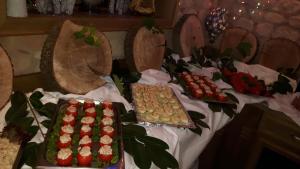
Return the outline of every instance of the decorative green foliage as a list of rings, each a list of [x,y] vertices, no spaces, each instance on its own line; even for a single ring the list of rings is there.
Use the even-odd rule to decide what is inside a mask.
[[[37,167],[36,166],[37,161],[39,156],[36,155],[39,153],[39,149],[42,145],[43,144],[39,144],[32,142],[28,143],[27,143],[23,151],[22,158],[21,156],[20,162],[18,166],[18,168],[21,168],[24,164],[25,163],[33,168]]]
[[[172,168],[178,168],[179,166],[177,161],[170,153],[165,150],[169,148],[169,147],[166,143],[159,139],[153,137],[147,136],[145,128],[142,127],[137,125],[123,125],[123,139],[125,147],[125,151],[130,154],[133,158],[137,166],[142,169],[149,169],[151,165],[152,161],[156,166],[163,169]]]
[[[124,84],[122,78],[120,78],[116,75],[113,75],[113,78],[114,82],[120,93],[122,96],[124,93]]]
[[[75,38],[78,39],[83,39],[85,43],[86,43],[91,46],[94,46],[99,47],[100,45],[100,41],[96,35],[96,28],[94,27],[83,27],[81,31],[78,31],[74,33]]]
[[[209,130],[209,126],[206,123],[201,120],[202,119],[206,118],[204,117],[206,116],[202,114],[202,113],[194,111],[188,111],[188,113],[194,123],[196,128],[190,129],[192,131],[197,134],[201,136],[202,132],[202,128],[208,128]]]
[[[237,107],[237,105],[235,104],[230,104],[214,103],[208,103],[208,107],[214,112],[221,112],[223,109],[223,112],[231,118],[233,118],[236,114],[235,110]]]
[[[189,72],[188,68],[188,64],[183,60],[181,59],[176,62],[176,61],[170,54],[169,56],[166,52],[165,56],[165,60],[162,66],[169,74],[171,79],[171,82],[173,82],[174,77],[176,77],[178,73],[180,73],[184,71]],[[170,51],[172,50],[170,49],[169,49]]]
[[[289,79],[280,74],[278,76],[278,80],[271,85],[272,90],[271,91],[272,93],[276,93],[285,94],[288,92],[293,92],[293,88],[292,87],[289,83],[290,82]]]
[[[163,30],[159,28],[156,24],[154,19],[152,18],[145,18],[143,21],[143,25],[149,30],[153,32],[151,33],[157,34],[159,33],[163,33]]]
[[[238,51],[242,54],[243,57],[249,56],[251,52],[252,45],[250,43],[246,42],[240,42],[237,47],[236,47]]]

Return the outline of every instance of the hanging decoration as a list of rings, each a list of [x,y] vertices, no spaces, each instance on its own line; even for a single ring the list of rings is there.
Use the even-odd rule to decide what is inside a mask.
[[[220,34],[225,30],[228,25],[227,19],[226,16],[227,12],[225,8],[221,8],[219,7],[211,10],[205,19],[205,26],[208,32],[210,38],[210,42],[213,43]]]

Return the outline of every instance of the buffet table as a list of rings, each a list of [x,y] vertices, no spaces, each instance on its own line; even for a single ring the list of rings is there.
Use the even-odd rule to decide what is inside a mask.
[[[188,129],[165,126],[145,126],[148,135],[158,138],[166,142],[169,146],[169,152],[178,160],[180,169],[186,169],[197,168],[197,161],[198,157],[217,131],[223,127],[232,120],[232,119],[222,112],[214,112],[209,108],[207,103],[199,100],[190,100],[187,96],[182,94],[183,90],[178,84],[168,83],[171,80],[169,75],[163,71],[150,69],[143,72],[139,83],[150,84],[165,84],[171,87],[178,98],[186,110],[191,110],[200,112],[206,116],[206,118],[202,120],[207,123],[210,129],[203,128],[201,137]],[[216,83],[219,88],[223,89],[237,97],[239,101],[237,109],[237,113],[241,112],[245,104],[254,103],[266,102],[269,108],[283,112],[299,125],[300,125],[300,113],[290,105],[291,101],[297,94],[291,94],[285,95],[275,94],[273,98],[254,96],[249,96],[233,91],[231,86],[220,80],[216,82]],[[70,94],[64,95],[58,92],[47,92],[42,89],[35,89],[42,92],[45,96],[40,100],[44,103],[50,102],[57,103],[60,98],[89,98],[102,101],[105,100],[110,100],[114,102],[122,102],[127,110],[132,110],[133,106],[124,99],[121,95],[110,77],[102,77],[107,81],[106,85],[89,92],[85,95],[80,95]],[[235,66],[236,66],[238,70],[260,76],[267,82],[273,82],[277,77],[278,73],[267,68],[257,65],[246,65],[237,61]],[[201,69],[191,66],[190,68],[193,72],[203,74],[209,77],[212,77],[213,72],[219,71],[215,68],[205,68]],[[126,169],[133,169],[137,168],[131,156],[125,153],[125,161]],[[0,113],[0,130],[5,126],[4,116],[10,105],[9,102]],[[38,142],[42,142],[43,140],[40,132],[30,141]],[[295,89],[296,81],[291,81],[291,84]],[[42,121],[46,118],[39,116],[38,119]],[[157,168],[157,167],[152,164],[152,168]],[[46,128],[44,128],[42,132],[46,132]],[[31,167],[23,166],[24,169]]]

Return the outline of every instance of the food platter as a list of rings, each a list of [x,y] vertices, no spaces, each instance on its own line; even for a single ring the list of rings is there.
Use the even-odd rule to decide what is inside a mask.
[[[133,102],[135,107],[137,119],[140,124],[149,125],[166,125],[178,127],[193,128],[195,127],[193,122],[176,96],[171,88],[165,85],[150,85],[135,83],[131,85],[133,98]]]
[[[211,79],[206,76],[196,75],[186,72],[182,72],[184,73],[180,73],[177,75],[177,79],[179,83],[184,90],[185,94],[191,99],[195,99],[200,100],[207,102],[217,103],[230,104],[234,104],[234,102],[220,89],[217,86]]]
[[[120,109],[125,109],[124,104],[113,102],[113,103],[105,101],[103,102],[87,99],[83,100],[75,99],[61,101],[60,109],[51,125],[50,129],[47,133],[46,140],[40,150],[41,155],[38,161],[37,167],[38,169],[57,168],[68,168],[91,169],[102,168],[104,169],[109,168],[124,169],[124,148],[122,140],[121,124],[119,114]]]
[[[24,144],[25,146],[25,141],[19,142],[10,141],[8,138],[1,136],[0,139],[0,156],[1,162],[0,164],[2,169],[17,169],[22,155]]]

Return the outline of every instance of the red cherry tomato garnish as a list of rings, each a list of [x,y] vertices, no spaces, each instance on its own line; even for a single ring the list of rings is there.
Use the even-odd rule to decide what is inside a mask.
[[[112,153],[111,155],[107,155],[99,154],[100,161],[101,160],[106,162],[110,162],[112,159]]]
[[[71,147],[71,140],[65,143],[63,143],[59,140],[57,143],[57,145],[60,149],[69,147],[70,145]]]
[[[76,107],[72,105],[73,106],[69,106],[67,109],[66,114],[69,115],[73,115],[75,118],[78,114],[77,109]]]
[[[89,132],[85,132],[81,130],[80,131],[80,138],[84,137],[86,135],[91,136],[92,134],[92,130],[88,131]]]
[[[102,104],[102,108],[104,109],[109,108],[107,109],[112,109],[112,102],[108,101],[103,101]]]
[[[59,166],[71,166],[72,162],[72,155],[71,155],[66,159],[61,159],[57,158],[57,162]]]
[[[92,159],[92,154],[91,154],[88,156],[83,156],[79,153],[78,152],[77,158],[79,166],[90,166]]]

